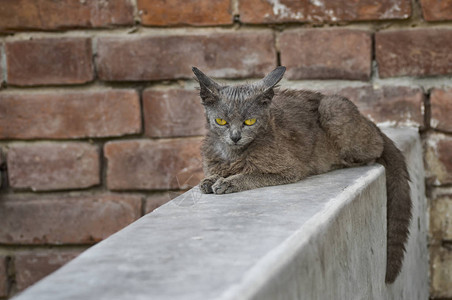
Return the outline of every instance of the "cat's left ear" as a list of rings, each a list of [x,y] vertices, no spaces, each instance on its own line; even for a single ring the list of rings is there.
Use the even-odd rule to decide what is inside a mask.
[[[259,91],[261,91],[260,97],[256,98],[259,100],[261,104],[266,105],[267,105],[271,102],[274,95],[274,91],[273,89],[276,85],[282,78],[285,72],[286,68],[283,66],[279,66],[267,75],[266,77],[259,81],[255,83],[255,85]]]
[[[265,93],[274,88],[277,83],[281,80],[287,68],[283,66],[279,66],[271,72],[264,78],[258,82],[257,83],[257,84],[262,90]]]

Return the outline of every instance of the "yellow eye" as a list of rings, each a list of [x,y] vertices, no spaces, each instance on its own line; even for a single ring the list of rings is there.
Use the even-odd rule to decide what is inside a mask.
[[[244,124],[248,126],[254,125],[256,123],[256,119],[254,118],[252,119],[248,119],[244,121]]]
[[[216,118],[215,120],[217,124],[222,126],[227,124],[226,120],[220,118]]]

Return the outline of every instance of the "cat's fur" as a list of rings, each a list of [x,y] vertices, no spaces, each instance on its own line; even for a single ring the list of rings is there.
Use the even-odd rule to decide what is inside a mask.
[[[404,157],[394,144],[376,125],[360,114],[356,106],[346,98],[337,95],[327,96],[317,92],[298,90],[285,90],[275,91],[274,87],[281,79],[285,71],[285,67],[278,67],[262,80],[252,84],[233,86],[221,86],[197,69],[192,68],[200,84],[200,94],[205,110],[208,131],[202,147],[203,165],[206,178],[200,182],[200,188],[203,193],[224,194],[262,187],[296,182],[308,176],[326,172],[338,168],[356,166],[377,162],[385,166],[387,187],[387,257],[386,282],[392,284],[401,270],[411,217],[411,206],[410,189],[408,183],[409,177]],[[215,118],[221,118],[227,121],[227,125],[221,126],[216,123]],[[253,118],[257,120],[253,126],[244,125],[244,121]]]

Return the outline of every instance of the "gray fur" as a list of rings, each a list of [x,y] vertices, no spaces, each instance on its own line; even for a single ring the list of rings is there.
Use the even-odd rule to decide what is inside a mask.
[[[387,208],[388,238],[386,282],[393,283],[401,269],[411,216],[411,202],[408,182],[409,178],[403,155],[389,138],[381,132],[377,126],[360,114],[356,106],[349,100],[338,95],[327,96],[317,92],[301,90],[287,90],[275,91],[274,87],[284,75],[285,67],[279,67],[257,83],[234,86],[221,86],[197,69],[193,68],[201,87],[200,94],[205,110],[208,131],[202,147],[203,165],[206,177],[200,184],[200,188],[203,193],[223,194],[242,191],[255,188],[296,182],[308,176],[322,173],[339,168],[357,166],[377,162],[386,166],[388,204]],[[244,125],[244,120],[253,118],[257,120],[253,126]],[[215,121],[216,117],[223,119],[229,123],[221,127]]]

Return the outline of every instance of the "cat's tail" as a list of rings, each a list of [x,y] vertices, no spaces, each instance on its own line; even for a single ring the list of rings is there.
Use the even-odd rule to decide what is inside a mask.
[[[387,201],[387,250],[386,283],[393,283],[397,277],[401,270],[405,251],[405,245],[408,239],[410,222],[412,215],[412,203],[410,195],[409,176],[404,156],[399,149],[395,146],[394,142],[382,133],[384,144],[384,148],[381,157],[376,160],[385,167],[386,171]]]

